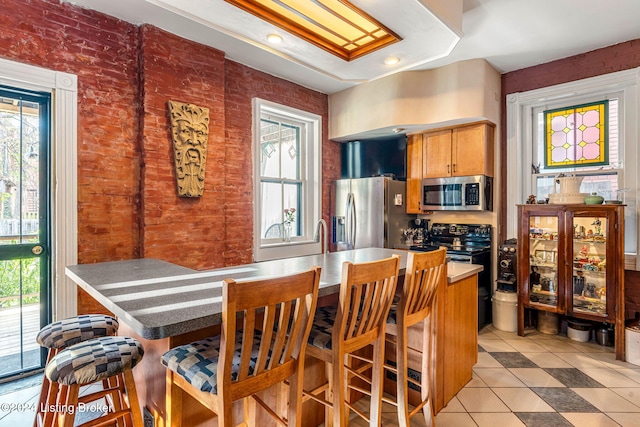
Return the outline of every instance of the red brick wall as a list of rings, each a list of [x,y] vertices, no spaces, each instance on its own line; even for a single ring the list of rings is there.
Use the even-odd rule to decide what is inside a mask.
[[[138,27],[104,15],[53,0],[0,0],[0,57],[78,75],[79,97],[78,140],[78,250],[80,263],[86,263],[144,257],[156,257],[197,269],[211,268],[250,262],[252,258],[251,106],[251,98],[257,96],[316,113],[323,117],[323,134],[327,135],[327,96],[225,59],[223,52],[175,36],[150,26]],[[192,103],[210,108],[210,125],[204,197],[198,199],[177,198],[173,155],[167,104],[169,100]],[[339,177],[339,145],[325,140],[323,146],[324,184]],[[79,293],[79,312],[100,310],[85,293]],[[323,193],[323,209],[325,220],[329,215],[329,188],[327,184]]]
[[[78,199],[79,223],[78,229],[79,261],[83,263],[137,257],[138,253],[138,214],[134,208],[138,195],[138,181],[137,122],[138,118],[136,106],[137,86],[136,27],[93,12],[52,1],[1,0],[0,5],[0,57],[78,75],[79,120],[78,141]]]
[[[142,91],[142,137],[143,179],[141,193],[143,219],[141,252],[144,257],[159,258],[193,268],[211,268],[225,266],[223,256],[226,238],[225,215],[221,200],[225,200],[226,158],[225,153],[224,52],[185,40],[151,26],[144,25],[141,30],[141,46],[140,50]],[[199,198],[178,198],[170,124],[167,104],[169,100],[197,105],[208,108],[210,121],[207,150],[204,195]]]
[[[506,175],[508,166],[506,162],[506,94],[526,91],[624,70],[640,67],[640,38],[608,47],[544,64],[519,70],[502,75],[502,100],[501,163],[502,182],[506,182]],[[625,280],[626,318],[634,318],[636,313],[640,313],[640,272],[625,271]],[[502,230],[506,230],[506,206],[502,206],[501,213]],[[506,187],[501,188],[502,200],[506,200]],[[500,241],[505,238],[501,236]]]
[[[322,116],[323,151],[323,218],[328,221],[329,217],[329,195],[330,181],[340,178],[340,144],[328,140],[328,100],[326,95],[305,88],[233,62],[227,62],[225,99],[226,107],[226,154],[228,159],[234,159],[226,163],[227,181],[227,196],[224,201],[228,219],[227,228],[230,237],[227,241],[225,257],[229,263],[239,259],[243,262],[251,262],[252,230],[253,225],[252,212],[253,207],[252,174],[252,124],[252,98],[256,97],[307,111]]]

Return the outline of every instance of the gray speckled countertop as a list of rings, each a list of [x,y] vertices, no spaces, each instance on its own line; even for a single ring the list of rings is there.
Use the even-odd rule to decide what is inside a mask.
[[[324,255],[316,255],[283,259],[204,271],[197,271],[157,259],[141,259],[69,266],[66,270],[67,275],[84,290],[145,339],[159,339],[182,334],[205,328],[220,323],[222,302],[221,292],[222,282],[226,277],[238,280],[283,275],[303,271],[318,264],[322,269],[319,296],[328,295],[338,292],[343,261],[364,262],[385,258],[398,253],[401,257],[401,275],[405,272],[407,251],[376,248],[367,248],[349,251],[335,252]],[[482,271],[480,265],[449,263],[449,284]]]

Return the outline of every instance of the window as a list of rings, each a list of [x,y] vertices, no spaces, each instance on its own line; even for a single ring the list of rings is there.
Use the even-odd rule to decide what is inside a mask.
[[[321,217],[321,118],[314,114],[259,99],[254,99],[254,192],[255,196],[254,213],[254,257],[256,261],[281,258],[290,256],[320,253],[321,248],[315,232],[317,224]]]
[[[624,165],[619,160],[621,152],[619,145],[619,99],[615,97],[610,99],[582,105],[556,108],[538,107],[534,108],[534,121],[532,163],[532,193],[539,199],[543,199],[556,192],[555,177],[560,174],[580,176],[584,178],[580,190],[585,193],[597,192],[607,200],[623,199],[624,195],[620,184]]]
[[[620,199],[627,205],[625,212],[625,269],[640,270],[640,257],[638,253],[639,230],[638,223],[638,122],[640,111],[638,107],[638,92],[640,78],[637,69],[619,72],[526,92],[507,95],[507,237],[516,237],[517,218],[516,204],[524,203],[531,193],[541,200],[555,192],[555,177],[561,173],[584,177],[580,190],[584,193],[596,192],[608,199]]]

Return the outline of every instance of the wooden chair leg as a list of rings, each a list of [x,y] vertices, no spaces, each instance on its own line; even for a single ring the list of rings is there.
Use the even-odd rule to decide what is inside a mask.
[[[182,390],[174,383],[173,376],[174,374],[171,370],[167,370],[166,381],[166,427],[182,427]]]
[[[345,369],[346,356],[342,355],[334,360],[332,372],[332,379],[333,383],[331,389],[333,391],[333,395],[332,399],[333,405],[332,409],[333,413],[333,423],[335,427],[340,426],[340,427],[348,425],[348,411],[344,402],[346,398]]]
[[[54,404],[57,396],[57,384],[52,385],[46,375],[43,375],[43,380],[40,392],[38,403],[36,410],[36,416],[34,420],[34,427],[38,427],[38,418],[40,418],[44,426],[50,426],[53,421],[51,416],[47,417],[47,412],[43,412],[41,409]],[[60,351],[53,348],[49,350],[45,367],[49,363],[52,358]],[[44,421],[49,417],[49,422],[47,425]],[[52,387],[56,387],[54,391],[51,390]]]
[[[135,385],[133,374],[132,370],[125,370],[123,374],[124,379],[124,383],[126,390],[126,397],[128,405],[131,411],[131,417],[133,421],[133,426],[143,426],[143,419]]]
[[[64,400],[57,403],[63,408],[78,408],[79,386],[74,384],[72,385],[61,387],[60,395],[63,396]],[[74,424],[76,412],[75,410],[64,410],[58,417],[58,427],[74,427]]]
[[[328,386],[325,392],[324,400],[328,402],[334,402],[333,396],[334,396],[333,390],[334,386],[333,371],[333,367],[331,363],[325,363],[325,371],[328,383]],[[334,427],[334,408],[329,406],[325,406],[325,427]],[[337,425],[340,426],[340,424]]]
[[[384,363],[384,332],[373,344],[373,362],[371,372],[371,386],[370,419],[370,426],[373,427],[382,425],[382,409],[383,387]]]

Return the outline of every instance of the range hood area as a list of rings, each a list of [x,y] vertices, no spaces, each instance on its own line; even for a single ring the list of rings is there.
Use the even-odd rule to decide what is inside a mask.
[[[473,59],[429,70],[405,71],[363,84],[329,95],[329,139],[340,142],[386,138],[443,127],[484,120],[500,124],[500,107],[501,79],[500,74],[485,59]]]

